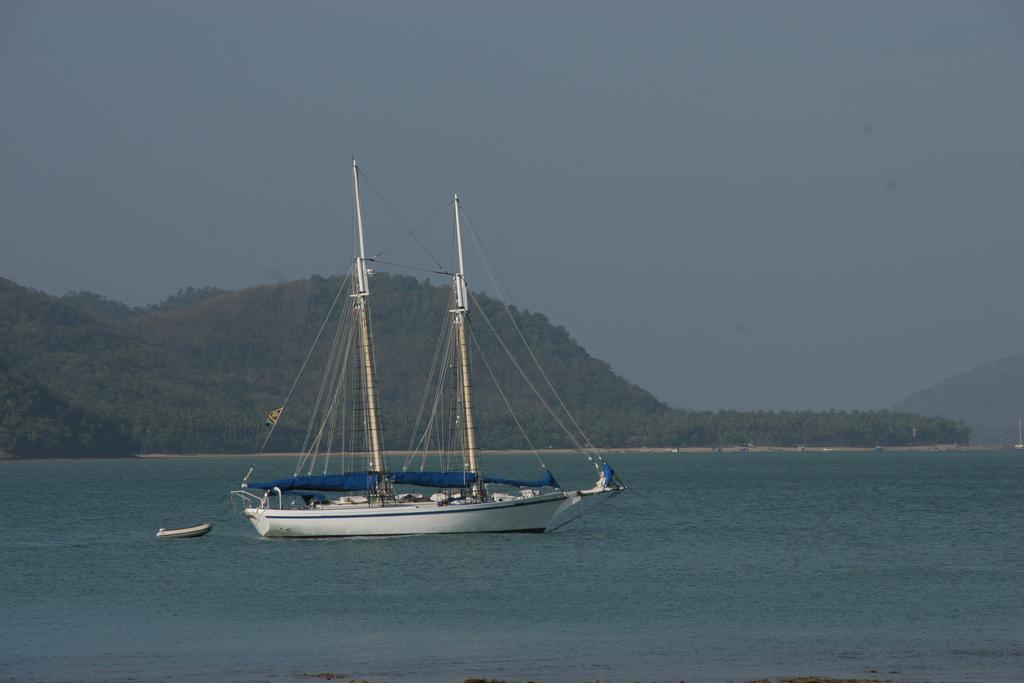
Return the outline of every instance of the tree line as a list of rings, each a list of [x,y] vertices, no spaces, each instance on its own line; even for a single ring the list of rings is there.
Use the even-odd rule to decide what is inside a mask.
[[[281,403],[343,282],[340,277],[313,277],[305,280],[228,292],[212,288],[183,290],[156,306],[135,309],[86,291],[55,298],[0,279],[0,390],[5,412],[0,417],[0,453],[19,456],[60,455],[66,457],[161,452],[252,452],[266,439],[265,416]],[[708,446],[897,446],[918,443],[967,443],[970,434],[962,422],[887,411],[688,411],[673,409],[614,373],[606,363],[590,356],[561,326],[553,325],[543,315],[513,308],[511,313],[550,378],[595,446],[610,448]],[[448,305],[448,289],[412,277],[375,274],[372,305],[386,447],[399,450],[409,446],[424,382]],[[474,353],[478,442],[485,449],[523,448],[527,444],[504,404],[509,400],[535,448],[570,447],[572,442],[545,410],[488,329],[493,325],[524,369],[532,363],[501,303],[478,294],[471,313],[477,344]],[[305,412],[314,403],[325,351],[315,349],[286,412],[266,447],[271,450],[296,450],[306,431]],[[492,372],[505,393],[503,400],[489,377]],[[546,384],[536,375],[530,380],[539,388]]]

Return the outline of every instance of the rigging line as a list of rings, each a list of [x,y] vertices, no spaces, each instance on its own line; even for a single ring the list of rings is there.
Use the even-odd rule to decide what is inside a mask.
[[[409,231],[409,234],[403,236],[375,254],[370,260],[374,260],[402,242],[408,237],[435,220],[440,215],[451,207],[453,200],[450,200],[447,204],[439,209],[427,219]]]
[[[380,260],[376,257],[367,258],[366,261],[377,263],[384,265],[433,274],[449,276],[453,276],[455,274],[444,270],[436,270],[423,268],[390,262]]]
[[[353,310],[352,306],[345,306],[340,318],[332,347],[326,366],[320,392],[317,397],[316,405],[311,414],[310,422],[304,442],[304,450],[309,441],[309,437],[324,400],[324,388],[328,391],[327,396],[334,395],[340,386],[345,380],[345,366],[355,329],[352,319]],[[311,457],[310,472],[314,466],[323,445],[323,437],[319,434],[314,445],[306,456]],[[325,410],[330,411],[330,402]],[[328,449],[331,447],[328,441]]]
[[[590,455],[586,453],[576,436],[567,428],[561,419],[544,398],[530,379],[523,368],[515,358],[504,341],[499,335],[474,294],[470,291],[470,296],[488,327],[506,354],[535,395],[577,449],[584,453],[589,460]]]
[[[335,375],[339,350],[342,336],[344,331],[352,326],[346,326],[346,322],[350,317],[350,312],[347,307],[340,316],[325,366],[317,396],[310,416],[302,447],[303,457],[297,466],[295,474],[299,472],[311,458],[310,469],[314,466],[316,457],[314,450],[319,448],[319,439],[314,439],[311,446],[310,439],[327,390],[333,390],[332,379]]]
[[[452,364],[454,356],[454,326],[449,326],[445,342],[446,346],[443,355],[443,365],[438,369],[437,384],[433,402],[430,427],[436,439],[436,445],[438,460],[438,468],[442,471],[447,471],[451,469],[452,458],[449,452],[453,441],[452,435],[456,429],[455,421],[457,413],[452,404],[454,391],[449,391],[451,376]],[[421,470],[426,466],[429,456],[427,451],[430,443],[426,443],[421,460]],[[448,401],[442,401],[447,395]]]
[[[442,318],[442,323],[441,328],[438,334],[432,361],[422,395],[415,422],[411,432],[407,449],[410,453],[407,464],[414,458],[413,447],[426,404],[427,400],[434,377],[446,329],[448,326],[448,317],[447,313]],[[449,308],[451,308],[451,295],[449,295]]]
[[[542,469],[549,469],[540,454],[530,439],[500,385],[490,365],[476,336],[472,326],[469,326],[470,336],[478,352],[478,356],[483,362],[498,392],[527,444],[537,459]]]
[[[346,382],[345,371],[345,363],[343,359],[339,366],[339,373],[337,382],[334,391],[334,395],[329,410],[329,422],[327,426],[326,439],[326,444],[322,450],[324,465],[324,473],[327,474],[327,463],[330,457],[334,444],[334,440],[336,436],[336,432],[338,411],[337,407],[339,400],[343,400],[342,396]]]
[[[571,422],[582,438],[585,445],[590,448],[599,461],[603,460],[591,442],[589,438],[566,405],[537,358],[522,332],[505,299],[506,297],[514,300],[496,265],[490,257],[480,239],[478,232],[468,216],[465,216],[470,227],[470,235],[492,282],[498,292],[500,301],[516,332],[548,387]]]
[[[342,293],[345,289],[351,274],[344,278],[327,314],[324,319],[316,336],[308,352],[292,385],[287,394],[277,421],[272,424],[271,428],[260,447],[259,452],[263,452],[278,423],[280,422],[280,418],[284,413],[284,409],[287,405],[306,366],[325,328]]]
[[[344,327],[339,323],[335,330],[330,350],[325,364],[325,368],[321,377],[318,393],[311,412],[309,423],[302,447],[303,453],[307,450],[311,433],[321,406],[324,394],[328,387],[336,360],[341,336]]]
[[[433,427],[437,435],[438,458],[440,470],[450,471],[453,458],[450,453],[454,439],[453,435],[457,430],[457,407],[454,403],[455,390],[454,363],[456,334],[454,325],[450,325],[447,330],[446,345],[443,356],[443,365],[439,368],[437,389],[434,401]],[[427,460],[427,454],[424,450],[423,462],[425,466]],[[448,395],[448,401],[441,400]]]
[[[433,255],[430,251],[407,225],[374,185],[366,175],[362,168],[357,166],[357,171],[392,214],[399,223],[436,264],[440,270],[445,268]],[[438,210],[435,216],[446,209],[447,205],[443,208]]]
[[[346,380],[347,365],[351,348],[351,335],[349,335],[347,342],[334,371],[337,375],[337,379],[331,389],[332,397],[323,414],[323,419],[316,440],[318,447],[322,442],[325,429],[329,426],[327,451],[323,454],[326,462],[333,441],[335,412],[340,397],[343,392]],[[315,463],[315,459],[310,465],[310,474]]]
[[[520,307],[518,303],[490,255],[479,238],[476,228],[465,209],[464,203],[460,202],[460,210],[467,223],[474,238],[477,250],[480,255],[485,267],[490,266],[489,274],[500,298],[509,298],[514,306]],[[494,282],[495,276],[499,282]]]
[[[558,419],[545,402],[545,406],[562,428],[565,433],[594,466],[595,469],[600,470],[598,464],[605,461],[595,448],[589,437],[569,410],[561,396],[555,388],[534,352],[526,340],[508,305],[506,299],[511,299],[513,304],[518,305],[493,258],[491,258],[479,237],[477,229],[462,203],[458,207],[469,226],[469,233],[478,254],[488,277],[498,292],[498,296],[517,334],[543,377],[545,382],[551,390],[568,419],[583,438],[584,446],[580,443]],[[544,401],[537,389],[530,385],[539,398]],[[588,446],[593,455],[587,453],[584,445]],[[598,462],[593,461],[595,456]]]
[[[323,414],[323,419],[314,440],[314,445],[318,450],[322,440],[326,429],[332,417],[333,413],[341,388],[340,385],[332,390],[333,397],[330,404],[325,410]],[[315,463],[315,456],[310,465],[308,473],[311,474]]]
[[[488,257],[475,228],[469,220],[467,215],[467,222],[470,226],[470,234],[492,282],[498,291],[501,303],[515,330],[549,389],[555,397],[558,403],[583,440],[583,444],[589,449],[599,462],[603,462],[603,459],[558,392],[524,336],[520,327],[512,314],[499,284],[495,280],[495,275],[488,264]],[[501,279],[499,271],[496,278]]]
[[[550,389],[568,417],[572,421],[584,443],[577,439],[575,434],[570,431],[543,398],[540,393],[527,377],[525,372],[514,359],[501,338],[494,329],[479,303],[476,302],[485,320],[491,328],[492,332],[503,346],[510,358],[542,403],[574,445],[577,450],[581,451],[594,466],[599,470],[599,463],[603,460],[566,406],[550,381],[530,347],[509,308],[507,303],[499,295],[499,300],[518,335]],[[471,229],[470,234],[479,252],[483,249],[474,229]],[[484,264],[492,283],[501,291],[485,259]],[[589,453],[584,445],[588,445],[593,454]]]
[[[420,458],[420,472],[426,467],[432,436],[436,437],[438,450],[440,450],[443,439],[437,426],[438,404],[443,391],[445,370],[449,364],[453,336],[453,329],[449,322],[449,316],[446,312],[441,318],[441,327],[438,333],[430,366],[413,429],[410,433],[409,454],[402,466],[402,471],[407,471],[416,459]],[[428,401],[430,405],[430,414],[421,434],[420,429]],[[454,290],[449,296],[449,303],[446,310],[451,310],[453,306]]]
[[[347,435],[348,435],[347,419],[348,411],[347,407],[348,403],[348,395],[343,393],[341,397],[341,408],[338,414],[341,415],[341,427],[338,432],[341,443],[338,447],[337,451],[341,465],[338,471],[345,472],[345,450],[348,445]],[[328,452],[328,457],[324,459],[324,474],[328,474],[328,461],[332,455]]]
[[[328,473],[328,464],[334,445],[335,436],[338,432],[339,412],[341,416],[341,427],[340,431],[342,444],[344,444],[345,422],[345,409],[347,394],[346,389],[349,384],[348,374],[350,367],[350,360],[352,345],[352,339],[354,335],[354,325],[348,325],[349,333],[346,340],[345,350],[338,366],[338,377],[334,400],[331,410],[331,420],[327,446],[324,456],[324,474]]]
[[[439,355],[440,364],[437,368],[437,382],[431,406],[430,415],[422,437],[416,447],[415,451],[406,462],[405,469],[411,464],[412,460],[422,447],[422,461],[425,466],[429,443],[428,439],[431,431],[436,431],[439,435],[439,449],[441,444],[440,430],[437,430],[438,412],[445,389],[447,372],[453,356],[454,340],[454,327],[446,324],[442,331],[445,335],[443,341],[443,349]],[[424,399],[430,388],[429,382],[425,392]],[[429,381],[433,383],[433,372]]]
[[[419,447],[427,437],[433,417],[433,410],[422,435],[417,441],[420,427],[434,380],[437,361],[440,350],[440,342],[436,348],[428,378],[422,394],[416,418],[410,434],[407,450],[408,455],[403,465],[403,471],[406,471],[419,452]]]
[[[470,235],[492,282],[499,295],[499,299],[523,344],[527,349],[535,365],[562,408],[583,439],[584,444],[592,450],[599,462],[604,461],[601,456],[564,402],[526,340],[505,299],[510,299],[514,305],[518,305],[500,271],[483,244],[475,227],[461,202],[460,208],[465,219],[470,228]]]

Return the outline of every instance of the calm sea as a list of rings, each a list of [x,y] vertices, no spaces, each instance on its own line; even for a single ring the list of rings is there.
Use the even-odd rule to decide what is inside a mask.
[[[0,517],[0,681],[286,681],[325,672],[378,681],[457,681],[476,676],[552,681],[609,680],[724,681],[790,675],[879,678],[900,681],[1020,681],[1024,674],[1024,454],[980,453],[841,453],[686,455],[625,455],[609,458],[631,490],[606,502],[589,501],[578,520],[553,533],[310,540],[262,540],[227,499],[251,463],[236,459],[0,463],[4,505]],[[549,457],[554,474],[568,486],[588,486],[596,477],[582,456]],[[157,541],[156,529],[212,521],[214,532],[201,539]],[[531,459],[507,455],[486,460],[491,471],[532,474]],[[262,459],[256,476],[289,475],[293,460]]]

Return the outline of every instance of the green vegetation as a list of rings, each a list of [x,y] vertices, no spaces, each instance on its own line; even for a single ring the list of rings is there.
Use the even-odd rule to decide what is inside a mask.
[[[63,456],[119,455],[128,452],[248,452],[258,447],[265,435],[264,417],[281,403],[342,283],[339,277],[305,280],[232,292],[188,288],[156,306],[135,309],[84,291],[55,298],[0,279],[0,356],[11,370],[4,373],[2,400],[21,406],[0,424],[0,450],[25,457],[57,448]],[[614,373],[605,362],[591,358],[561,326],[552,326],[542,314],[511,310],[550,378],[595,444],[602,447],[771,445],[864,446],[967,442],[967,428],[954,421],[888,412],[695,412],[674,410]],[[448,304],[448,290],[411,277],[380,274],[373,277],[374,332],[387,448],[408,448],[425,378]],[[530,364],[500,303],[480,295],[470,312],[481,352],[475,355],[478,432],[482,448],[520,448],[526,446],[481,360],[485,358],[537,447],[568,447],[569,441],[535,398],[487,329],[487,319],[501,332],[524,368]],[[320,352],[315,354],[267,448],[292,451],[302,444],[308,410],[318,389]],[[42,450],[35,445],[43,432],[51,435]]]
[[[135,448],[116,423],[87,413],[77,408],[44,386],[0,364],[0,457],[15,455],[31,457],[54,457],[71,455],[84,456],[122,456],[131,454]]]

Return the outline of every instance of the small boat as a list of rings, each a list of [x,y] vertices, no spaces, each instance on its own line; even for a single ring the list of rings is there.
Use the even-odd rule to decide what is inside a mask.
[[[170,529],[160,528],[155,536],[158,538],[182,538],[199,537],[209,533],[212,528],[212,523],[204,523],[190,527]]]
[[[1013,447],[1019,450],[1024,449],[1024,418],[1019,418],[1018,424],[1019,428],[1018,441]]]

